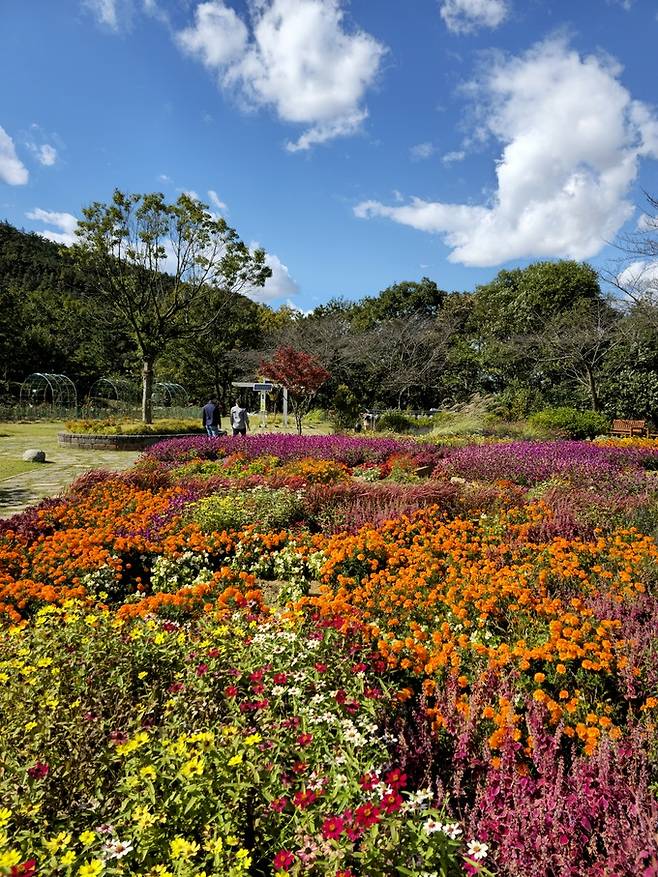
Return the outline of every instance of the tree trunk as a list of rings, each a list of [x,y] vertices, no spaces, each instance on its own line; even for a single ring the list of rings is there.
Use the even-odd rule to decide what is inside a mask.
[[[600,412],[600,405],[594,372],[590,366],[586,363],[585,368],[587,376],[588,386],[591,399],[591,407],[594,412]]]
[[[153,359],[145,359],[143,361],[143,368],[142,379],[143,385],[142,408],[142,418],[144,423],[151,424],[153,419],[152,414],[152,400],[154,377],[154,363]]]

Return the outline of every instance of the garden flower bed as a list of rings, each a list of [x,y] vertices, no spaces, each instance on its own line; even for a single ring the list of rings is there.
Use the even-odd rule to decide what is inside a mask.
[[[0,710],[4,732],[0,746],[0,875],[185,875],[428,875],[497,874],[503,877],[620,877],[658,874],[655,723],[658,718],[658,545],[658,445],[514,442],[454,448],[377,438],[256,436],[232,439],[183,438],[157,444],[127,473],[92,472],[75,482],[66,494],[0,524]]]

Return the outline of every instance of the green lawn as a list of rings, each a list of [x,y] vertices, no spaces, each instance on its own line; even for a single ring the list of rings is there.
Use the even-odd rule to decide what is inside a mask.
[[[24,473],[37,469],[44,464],[31,463],[0,456],[0,481]]]

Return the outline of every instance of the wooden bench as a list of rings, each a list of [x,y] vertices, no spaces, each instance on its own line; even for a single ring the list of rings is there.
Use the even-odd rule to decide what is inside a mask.
[[[649,435],[648,423],[644,420],[617,419],[613,421],[611,432],[613,436],[631,437],[636,436],[641,436],[645,437]]]

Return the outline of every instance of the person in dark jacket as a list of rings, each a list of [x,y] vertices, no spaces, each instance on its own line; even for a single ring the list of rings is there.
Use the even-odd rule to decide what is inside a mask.
[[[210,399],[202,410],[202,425],[206,430],[209,437],[218,437],[221,426],[221,413],[217,399]]]

